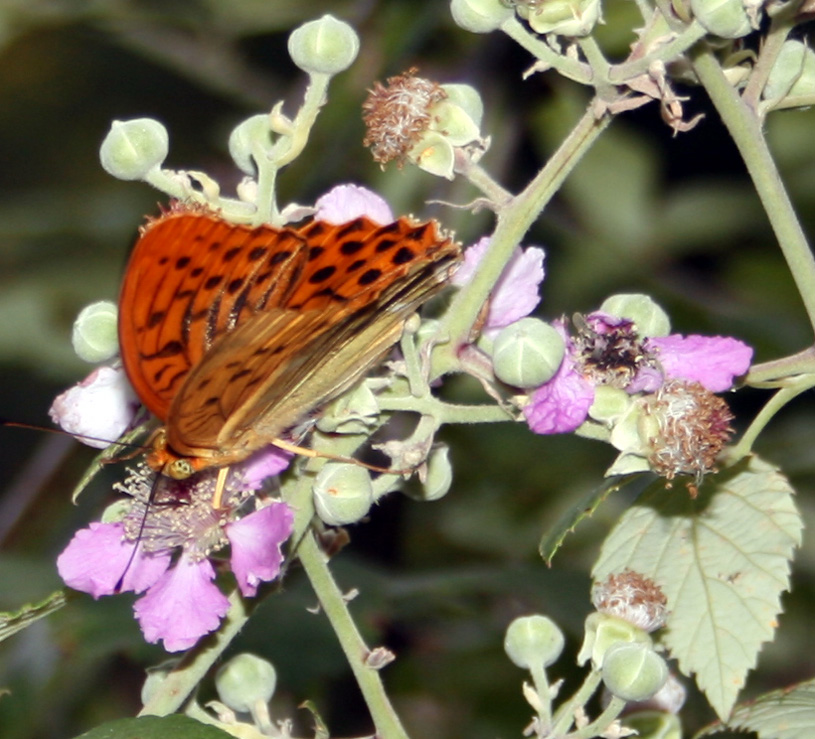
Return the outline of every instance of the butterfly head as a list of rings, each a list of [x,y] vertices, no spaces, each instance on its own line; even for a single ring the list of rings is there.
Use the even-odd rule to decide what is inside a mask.
[[[170,450],[167,444],[166,432],[163,428],[156,431],[152,439],[152,447],[146,456],[146,462],[150,468],[173,479],[180,480],[186,479],[202,469],[204,465],[195,463],[202,461],[194,458],[178,456]]]

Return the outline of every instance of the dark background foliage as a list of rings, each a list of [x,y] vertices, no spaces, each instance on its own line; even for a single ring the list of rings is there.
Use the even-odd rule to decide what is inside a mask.
[[[354,24],[363,40],[358,63],[336,79],[308,150],[281,178],[281,201],[310,202],[333,184],[351,181],[377,188],[397,211],[436,216],[466,244],[490,230],[490,216],[425,204],[433,199],[465,204],[477,195],[465,182],[448,183],[412,169],[380,171],[362,147],[361,103],[372,82],[417,66],[424,77],[478,86],[486,103],[485,129],[493,143],[482,163],[506,186],[520,190],[566,134],[586,103],[586,92],[550,73],[520,80],[531,59],[502,35],[475,36],[456,29],[440,0],[319,0],[312,2],[245,0],[4,0],[0,10],[0,417],[46,425],[52,397],[90,371],[71,353],[70,328],[77,311],[90,301],[115,298],[126,255],[144,215],[155,213],[161,196],[143,184],[114,181],[99,168],[97,149],[112,119],[151,116],[165,123],[171,134],[170,167],[207,170],[229,190],[239,178],[226,153],[227,134],[236,123],[284,98],[288,113],[295,112],[306,80],[285,53],[287,33],[300,22],[329,12]],[[447,429],[457,480],[442,501],[422,505],[394,495],[351,531],[352,543],[333,561],[342,587],[361,589],[352,609],[371,644],[387,644],[399,657],[383,674],[399,710],[416,737],[517,737],[530,714],[521,697],[522,674],[502,653],[503,630],[515,615],[544,611],[564,626],[571,650],[553,672],[575,685],[571,667],[589,604],[589,570],[599,542],[627,501],[624,491],[615,495],[569,539],[549,570],[536,555],[538,539],[569,505],[597,485],[614,454],[609,447],[581,439],[536,437],[521,426]],[[612,292],[648,292],[669,311],[679,332],[735,335],[755,345],[759,361],[797,351],[812,340],[804,312],[737,154],[700,89],[689,88],[688,111],[707,115],[693,132],[672,136],[653,105],[615,121],[526,239],[547,248],[547,273],[540,314],[549,317],[590,310]],[[130,611],[132,599],[75,597],[62,611],[0,645],[0,733],[6,739],[63,738],[137,710],[144,668],[165,658],[160,648],[144,645]],[[73,534],[109,502],[122,466],[104,471],[74,508],[69,494],[93,453],[67,438],[4,428],[0,437],[0,610],[13,610],[60,587],[53,560]],[[272,658],[281,678],[274,709],[284,717],[306,698],[313,698],[337,736],[368,731],[367,717],[344,661],[322,617],[304,613],[315,600],[299,572],[292,573],[282,594],[266,601],[235,646]],[[807,542],[795,565],[793,594],[776,642],[764,652],[749,694],[812,676],[807,613],[812,603],[813,546]],[[812,231],[815,206],[812,112],[778,114],[767,124],[773,147],[807,230]],[[811,512],[813,426],[811,395],[780,415],[761,441],[760,451],[791,475],[806,515]],[[610,0],[599,36],[609,53],[621,59],[632,38],[634,4]],[[741,428],[760,405],[762,394],[748,391],[732,399]],[[713,716],[697,699],[687,719],[699,725]],[[448,392],[473,400],[479,391],[461,381]]]

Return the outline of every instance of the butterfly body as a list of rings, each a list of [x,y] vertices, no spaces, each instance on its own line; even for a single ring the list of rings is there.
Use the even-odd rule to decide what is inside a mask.
[[[131,256],[121,292],[119,334],[123,365],[133,386],[142,401],[164,425],[147,460],[155,468],[180,478],[204,468],[232,464],[282,437],[312,411],[351,387],[399,340],[405,319],[443,286],[460,256],[459,246],[440,234],[435,223],[417,223],[405,217],[384,226],[362,217],[338,226],[314,220],[299,228],[251,227],[227,222],[215,213],[176,207],[145,226]]]

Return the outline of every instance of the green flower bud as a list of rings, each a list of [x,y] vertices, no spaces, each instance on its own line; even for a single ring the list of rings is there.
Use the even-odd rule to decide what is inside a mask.
[[[144,118],[127,121],[114,121],[100,148],[100,160],[103,168],[114,177],[124,180],[143,180],[147,174],[160,166],[167,157],[169,144],[168,134],[164,126],[156,120]]]
[[[519,667],[529,669],[542,665],[545,667],[555,662],[563,651],[564,643],[564,637],[558,626],[550,619],[541,615],[534,615],[516,618],[509,626],[506,632],[504,643],[505,652],[513,663]]]
[[[786,40],[783,45],[770,72],[762,95],[765,100],[779,100],[789,96],[805,95],[810,96],[815,95],[815,52],[799,40]]]
[[[510,5],[499,0],[451,0],[451,13],[455,23],[464,29],[474,33],[488,33],[497,29],[514,14]]]
[[[430,131],[422,136],[420,141],[407,153],[407,158],[412,161],[420,168],[431,174],[451,180],[454,178],[454,172],[455,156],[453,146],[444,135]]]
[[[518,5],[517,10],[518,14],[526,20],[534,31],[540,34],[554,33],[560,35],[570,37],[581,37],[589,35],[601,17],[601,5],[600,0],[547,0],[547,2],[537,4],[533,7]]]
[[[426,477],[422,485],[423,491],[422,500],[427,501],[437,500],[445,496],[450,489],[453,477],[451,463],[449,459],[449,448],[446,444],[440,443],[432,449],[428,458]]]
[[[447,95],[445,102],[459,107],[469,118],[471,122],[476,128],[476,134],[470,141],[478,137],[480,126],[483,119],[484,105],[480,95],[476,89],[470,85],[459,83],[452,83],[450,84],[442,84],[441,88]]]
[[[293,31],[289,38],[288,45],[289,54],[296,65],[308,73],[313,73],[333,75],[343,71],[349,67],[357,57],[359,49],[359,37],[351,26],[328,14],[319,19],[308,22]]]
[[[330,405],[318,421],[316,425],[319,430],[326,433],[360,434],[369,432],[376,424],[379,413],[379,407],[376,397],[368,385],[363,383],[349,392],[342,395]]]
[[[593,612],[587,618],[585,624],[585,635],[583,644],[577,658],[578,664],[583,664],[590,658],[594,669],[599,670],[603,665],[606,652],[614,645],[622,643],[642,643],[650,645],[652,641],[647,632],[620,618],[605,613]]]
[[[651,644],[644,643],[615,644],[606,651],[602,667],[602,678],[605,685],[612,694],[626,701],[641,701],[650,698],[663,686],[668,677],[668,668],[664,659],[655,652]]]
[[[694,15],[704,28],[712,34],[721,38],[733,39],[743,37],[752,31],[752,26],[743,0],[690,0],[690,5]]]
[[[255,175],[257,167],[254,157],[254,151],[267,151],[271,149],[272,140],[268,114],[257,114],[241,122],[230,134],[228,145],[230,155],[237,166],[247,175]]]
[[[632,403],[631,396],[623,390],[606,385],[602,385],[595,388],[595,398],[589,410],[589,416],[593,419],[605,424],[609,427],[613,426],[629,409]]]
[[[215,686],[221,701],[234,711],[251,714],[258,703],[266,704],[271,700],[276,688],[276,671],[271,663],[252,654],[242,652],[231,659],[216,672]]]
[[[314,488],[314,503],[317,514],[326,524],[338,526],[356,522],[367,514],[373,502],[373,489],[369,473],[364,467],[351,464],[329,462],[322,468],[315,479]]]
[[[117,314],[117,305],[110,301],[100,301],[91,304],[82,309],[73,325],[72,342],[74,350],[79,357],[85,361],[93,363],[106,361],[118,353]]]
[[[641,294],[618,294],[609,297],[602,304],[599,310],[614,316],[631,320],[634,324],[639,338],[668,336],[670,332],[670,319],[665,311],[647,295]]]
[[[492,355],[495,374],[503,382],[519,388],[537,388],[553,377],[561,365],[565,352],[565,346],[563,338],[552,326],[538,319],[526,317],[506,327],[495,338]]]
[[[655,711],[640,711],[632,714],[625,714],[625,727],[636,731],[638,739],[683,739],[682,726],[678,716],[674,714]]]
[[[471,116],[460,106],[445,99],[432,107],[433,122],[431,130],[438,132],[453,146],[465,146],[479,139],[480,133],[478,126]]]

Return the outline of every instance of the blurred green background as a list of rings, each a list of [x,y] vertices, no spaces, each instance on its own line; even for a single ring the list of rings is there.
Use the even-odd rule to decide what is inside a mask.
[[[486,104],[484,131],[493,141],[482,163],[502,184],[517,191],[533,176],[582,111],[586,92],[548,72],[520,80],[531,59],[502,35],[475,36],[455,28],[441,0],[230,0],[0,0],[0,417],[45,425],[52,397],[90,371],[71,353],[70,328],[77,311],[90,301],[116,298],[121,271],[138,226],[163,198],[143,184],[113,181],[99,167],[97,149],[112,119],[152,116],[171,131],[170,167],[206,170],[229,189],[240,179],[225,150],[228,133],[238,122],[283,98],[291,115],[301,99],[305,78],[286,56],[286,34],[300,22],[329,12],[355,25],[363,43],[357,64],[336,79],[308,150],[280,179],[280,200],[308,203],[340,181],[363,183],[385,194],[395,211],[436,216],[466,244],[491,230],[490,215],[426,204],[433,199],[466,204],[478,194],[464,182],[450,183],[411,169],[380,171],[363,148],[360,105],[373,82],[417,65],[422,75],[443,82],[468,82],[480,89]],[[548,570],[536,554],[538,539],[570,504],[598,484],[614,453],[605,445],[569,437],[536,437],[521,426],[504,426],[447,429],[456,475],[454,490],[439,502],[422,505],[394,495],[351,531],[352,543],[333,561],[341,586],[362,591],[351,607],[371,645],[386,644],[399,655],[383,676],[414,737],[517,737],[531,714],[520,695],[523,675],[502,654],[503,629],[515,615],[544,611],[564,627],[572,649],[553,671],[575,686],[572,663],[589,603],[589,570],[600,541],[628,500],[618,493],[571,537]],[[688,114],[707,114],[696,130],[673,137],[653,104],[615,121],[526,239],[548,249],[541,316],[592,310],[611,292],[647,291],[669,311],[679,332],[735,335],[755,346],[759,362],[799,350],[813,340],[792,282],[734,148],[699,89],[686,89]],[[57,614],[0,645],[0,736],[4,739],[61,739],[137,710],[144,669],[165,657],[161,649],[143,644],[126,596],[95,602],[82,595]],[[105,470],[75,508],[68,497],[93,452],[64,437],[0,428],[0,611],[42,598],[59,586],[53,560],[77,529],[100,513],[122,468]],[[235,646],[272,658],[280,674],[275,710],[310,725],[298,703],[313,698],[337,737],[371,730],[346,664],[322,618],[304,613],[315,601],[299,572],[293,572],[282,595],[267,601]],[[813,675],[811,630],[813,547],[809,537],[794,566],[794,585],[776,642],[765,650],[748,695]],[[812,111],[776,114],[767,125],[773,148],[808,233],[815,220],[815,116]],[[811,393],[781,414],[761,440],[758,450],[790,474],[806,517],[811,520],[815,436]],[[599,35],[608,52],[622,59],[632,38],[634,4],[610,0]],[[742,428],[766,398],[754,390],[730,399]],[[712,720],[712,713],[693,695],[686,719],[694,726]],[[473,401],[477,387],[461,381],[450,392]]]

